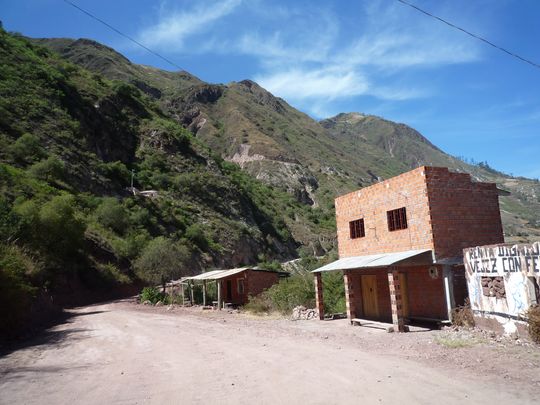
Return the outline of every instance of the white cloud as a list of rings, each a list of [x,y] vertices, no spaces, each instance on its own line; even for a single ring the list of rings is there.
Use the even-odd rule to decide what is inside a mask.
[[[199,2],[195,8],[185,11],[172,11],[167,9],[167,7],[161,7],[159,22],[142,30],[137,37],[145,45],[161,49],[166,49],[172,47],[178,50],[183,47],[185,39],[194,34],[211,27],[211,23],[224,17],[231,13],[241,4],[241,0],[224,0],[226,1]]]
[[[356,72],[350,71],[342,71],[330,69],[310,70],[294,69],[292,70],[273,73],[256,77],[255,80],[265,88],[279,96],[286,99],[323,98],[327,100],[332,100],[338,98],[365,94],[370,86],[365,77]]]
[[[400,69],[418,66],[429,67],[444,64],[466,63],[478,60],[479,56],[477,50],[460,42],[450,41],[443,38],[427,38],[422,35],[380,33],[363,37],[358,40],[346,50],[338,56],[340,60],[351,65],[370,65],[393,69]]]
[[[259,72],[252,78],[274,94],[301,105],[313,105],[307,110],[319,117],[322,111],[332,111],[329,103],[350,97],[371,96],[384,101],[400,101],[429,96],[435,92],[428,76],[415,75],[419,68],[425,70],[444,65],[469,63],[480,59],[479,46],[471,40],[441,24],[419,15],[400,5],[374,0],[362,4],[361,12],[347,21],[338,18],[329,4],[297,8],[294,3],[280,6],[261,0],[244,1],[240,10],[241,0],[205,0],[188,10],[175,12],[163,6],[158,23],[143,30],[138,38],[149,46],[184,52],[250,56],[258,63]],[[188,37],[208,29],[212,27],[212,33],[188,48],[182,46]],[[231,14],[238,10],[238,20],[232,19]],[[216,22],[221,19],[226,20],[221,28]]]

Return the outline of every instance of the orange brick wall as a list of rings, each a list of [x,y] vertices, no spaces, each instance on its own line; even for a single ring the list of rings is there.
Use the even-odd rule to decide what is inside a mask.
[[[416,266],[414,267],[400,268],[399,271],[406,274],[407,284],[407,294],[409,309],[409,316],[413,316],[429,318],[443,319],[447,319],[446,297],[445,299],[443,272],[442,266],[437,266],[438,270],[438,278],[431,278],[429,274],[429,266]]]
[[[335,200],[339,257],[346,257],[420,249],[433,249],[433,243],[429,219],[430,219],[426,183],[424,174],[425,168],[421,167],[385,181],[339,197]],[[387,211],[401,207],[406,207],[408,227],[407,229],[390,232],[387,223]],[[364,217],[365,237],[351,239],[349,232],[349,222]]]
[[[429,274],[429,266],[411,266],[409,267],[400,267],[398,272],[406,274],[407,286],[406,291],[409,309],[409,316],[412,316],[441,319],[446,319],[447,313],[443,279],[443,273],[442,266],[438,266],[438,278],[431,278]],[[357,271],[352,270],[347,272],[349,297],[348,302],[351,318],[363,318],[361,279],[362,275],[377,275],[377,295],[379,314],[379,320],[392,323],[390,295],[388,281],[387,268],[384,269],[377,269]]]
[[[416,249],[434,249],[436,259],[460,257],[465,247],[502,243],[504,240],[500,215],[497,189],[495,184],[473,182],[468,174],[450,172],[447,168],[427,167],[421,167],[382,182],[339,197],[335,199],[339,257],[345,257],[404,251]],[[387,221],[387,211],[406,206],[408,227],[406,229],[389,232]],[[365,237],[350,239],[349,221],[364,218]]]
[[[252,271],[248,271],[248,278],[247,283],[245,286],[246,293],[250,295],[255,296],[261,293],[279,281],[278,273],[272,272],[250,270]]]
[[[426,167],[425,171],[427,184],[431,223],[436,258],[461,257],[463,249],[467,247],[503,243],[504,239],[496,184],[473,182],[468,174],[450,172],[445,168]]]

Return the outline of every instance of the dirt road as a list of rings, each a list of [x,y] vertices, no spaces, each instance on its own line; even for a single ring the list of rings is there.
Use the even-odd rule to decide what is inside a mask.
[[[540,381],[530,376],[539,376],[538,360],[510,370],[512,376],[506,377],[497,372],[486,372],[485,361],[491,354],[480,355],[477,368],[449,360],[445,365],[441,360],[460,350],[464,359],[470,358],[467,349],[452,349],[433,344],[433,335],[393,334],[347,325],[346,321],[323,322],[251,319],[241,315],[196,312],[183,309],[149,308],[124,301],[76,309],[71,319],[32,343],[0,358],[0,404],[191,404],[208,403],[231,404],[309,404],[387,403],[444,404],[538,403]]]

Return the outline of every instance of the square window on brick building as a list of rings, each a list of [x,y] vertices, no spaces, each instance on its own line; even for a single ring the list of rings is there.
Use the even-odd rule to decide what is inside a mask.
[[[387,212],[388,227],[389,231],[394,231],[408,228],[407,227],[406,207],[402,207],[394,210],[388,211]]]
[[[350,238],[353,239],[363,237],[365,237],[364,218],[360,219],[349,222],[350,230]]]

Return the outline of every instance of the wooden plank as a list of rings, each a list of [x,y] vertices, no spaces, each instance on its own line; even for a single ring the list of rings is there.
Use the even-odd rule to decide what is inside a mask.
[[[394,326],[391,324],[375,321],[370,320],[366,319],[354,318],[351,320],[351,324],[360,326],[376,328],[377,329],[382,329],[389,333],[394,332]]]

